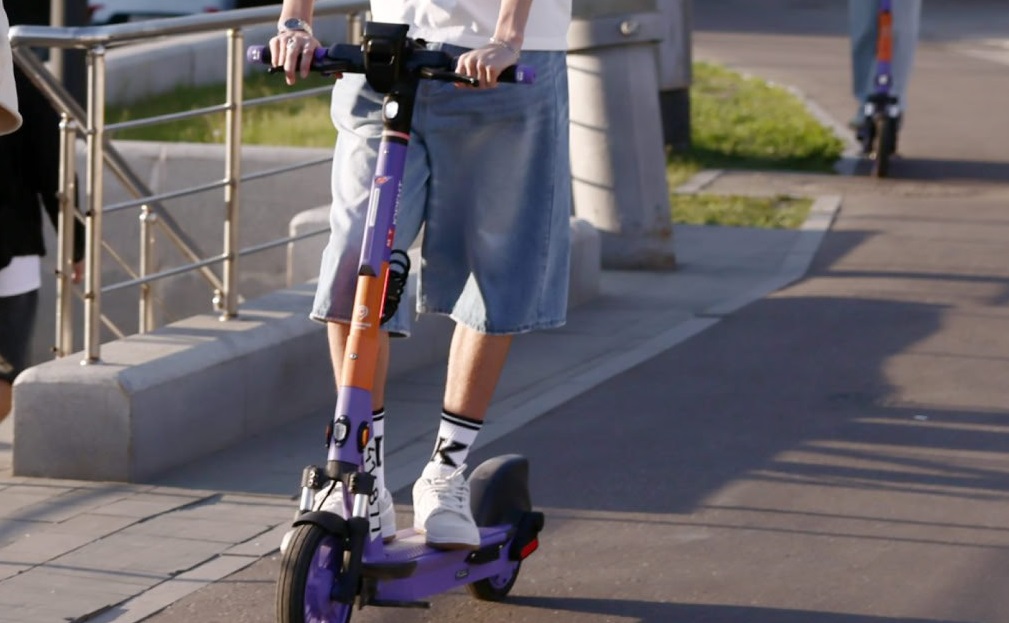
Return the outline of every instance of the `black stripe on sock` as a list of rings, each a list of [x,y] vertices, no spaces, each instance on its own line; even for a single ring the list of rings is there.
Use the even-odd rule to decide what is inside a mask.
[[[442,415],[442,419],[452,424],[468,429],[478,431],[482,428],[483,422],[466,417],[461,415],[455,414],[443,409]]]

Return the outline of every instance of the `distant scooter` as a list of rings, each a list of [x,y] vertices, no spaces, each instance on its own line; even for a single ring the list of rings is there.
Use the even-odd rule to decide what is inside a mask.
[[[872,175],[881,178],[889,176],[890,158],[896,153],[897,141],[901,118],[900,104],[894,91],[892,62],[893,54],[893,25],[892,0],[879,0],[878,27],[874,81],[874,91],[864,103],[862,125],[856,132],[864,154],[873,160]]]

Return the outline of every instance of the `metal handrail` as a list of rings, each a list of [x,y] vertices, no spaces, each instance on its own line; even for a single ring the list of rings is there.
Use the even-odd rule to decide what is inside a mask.
[[[237,316],[238,257],[276,247],[306,236],[283,238],[245,249],[238,249],[241,182],[321,164],[323,158],[241,176],[242,114],[243,107],[315,95],[321,88],[242,102],[245,52],[242,27],[276,23],[280,10],[274,6],[101,26],[58,28],[43,26],[15,26],[9,31],[15,61],[61,114],[60,196],[61,200],[57,286],[56,356],[69,355],[73,346],[71,264],[70,255],[77,171],[74,145],[80,137],[86,142],[85,207],[84,351],[86,364],[100,361],[100,327],[111,323],[101,312],[101,294],[134,286],[140,286],[140,333],[153,329],[150,282],[183,272],[198,271],[215,290],[214,300],[223,320]],[[228,46],[226,103],[196,111],[168,114],[144,120],[105,125],[105,60],[108,49],[170,37],[221,31],[227,32]],[[225,112],[225,174],[223,180],[175,192],[156,194],[142,182],[106,135],[111,131],[219,112]],[[180,226],[161,201],[189,194],[223,187],[226,209],[223,253],[206,256]],[[128,270],[133,279],[103,286],[101,282],[102,214],[139,207],[141,212],[141,247],[139,271]],[[87,101],[83,108],[29,48],[85,49],[87,65]],[[155,224],[190,263],[175,268],[153,272],[150,245]],[[314,5],[316,17],[363,15],[370,3],[357,0],[321,0]],[[104,166],[108,166],[136,201],[104,206]],[[356,40],[359,24],[350,18],[348,40]],[[211,269],[221,263],[222,278]]]

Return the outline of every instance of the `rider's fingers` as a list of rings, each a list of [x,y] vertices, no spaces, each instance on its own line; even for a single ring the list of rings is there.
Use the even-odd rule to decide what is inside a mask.
[[[280,67],[283,61],[281,55],[283,42],[280,36],[275,36],[269,40],[269,45],[271,64],[272,67]]]
[[[314,49],[314,42],[307,39],[300,49],[299,64],[300,74],[302,78],[306,78],[309,74],[312,62]]]
[[[481,67],[481,69],[479,77],[481,82],[481,86],[485,87],[492,88],[497,86],[497,78],[500,72],[493,64],[487,63]]]
[[[299,75],[303,77],[307,76],[307,68],[303,68],[306,46],[312,46],[312,37],[303,36],[297,31],[290,31],[279,36],[280,42],[280,56],[284,59],[281,64],[284,68],[287,84],[293,85]]]
[[[459,74],[471,77],[479,77],[477,72],[476,61],[476,57],[471,51],[460,56],[457,61],[455,72]]]

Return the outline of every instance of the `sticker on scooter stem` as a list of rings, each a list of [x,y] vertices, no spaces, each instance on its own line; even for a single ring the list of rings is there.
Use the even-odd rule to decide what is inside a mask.
[[[358,430],[358,452],[363,453],[370,439],[370,428],[367,423],[362,423]]]
[[[360,329],[367,329],[371,327],[373,323],[367,322],[371,314],[371,309],[367,306],[362,304],[358,306],[355,312],[355,321],[352,325]]]

